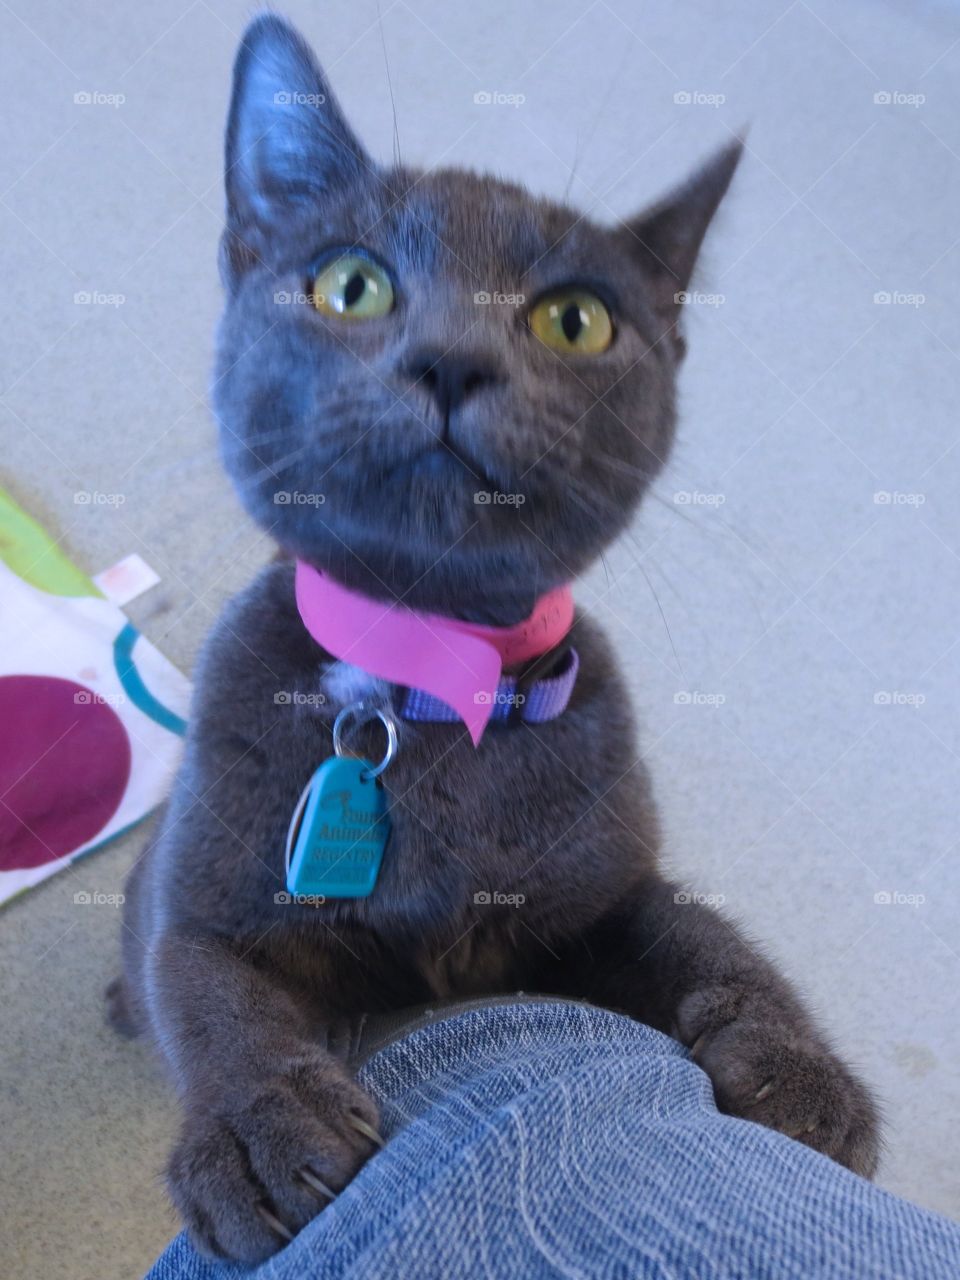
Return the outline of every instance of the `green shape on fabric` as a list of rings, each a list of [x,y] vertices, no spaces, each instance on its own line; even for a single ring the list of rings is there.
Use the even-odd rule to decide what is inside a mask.
[[[102,594],[90,578],[69,559],[40,524],[27,514],[4,490],[0,489],[0,559],[18,576],[31,585],[49,594],[67,597],[91,597],[102,598]]]

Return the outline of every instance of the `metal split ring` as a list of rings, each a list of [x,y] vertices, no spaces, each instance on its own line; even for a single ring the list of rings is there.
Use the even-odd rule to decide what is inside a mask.
[[[398,742],[396,723],[392,715],[380,708],[368,708],[363,701],[347,705],[338,713],[333,726],[333,746],[336,756],[342,756],[346,754],[343,748],[344,725],[354,719],[357,726],[378,718],[385,728],[387,739],[386,751],[379,765],[365,771],[363,775],[364,780],[372,780],[384,772],[397,754]]]

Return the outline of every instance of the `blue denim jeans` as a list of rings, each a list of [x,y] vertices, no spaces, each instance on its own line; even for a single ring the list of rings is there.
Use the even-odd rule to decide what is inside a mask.
[[[881,1190],[800,1144],[757,1125],[718,1114],[709,1081],[679,1044],[631,1020],[588,1006],[554,1002],[477,1008],[421,1028],[374,1054],[358,1076],[380,1102],[387,1145],[337,1198],[274,1258],[253,1270],[206,1260],[180,1235],[156,1263],[147,1280],[296,1280],[483,1277],[487,1280],[565,1277],[732,1279],[959,1280],[960,1226]]]

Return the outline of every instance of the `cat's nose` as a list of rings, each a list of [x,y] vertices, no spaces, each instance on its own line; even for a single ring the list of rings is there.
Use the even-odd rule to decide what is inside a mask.
[[[484,353],[475,352],[460,354],[435,349],[418,351],[406,364],[406,373],[419,385],[433,394],[445,421],[454,410],[473,394],[500,381],[500,371],[495,361]]]

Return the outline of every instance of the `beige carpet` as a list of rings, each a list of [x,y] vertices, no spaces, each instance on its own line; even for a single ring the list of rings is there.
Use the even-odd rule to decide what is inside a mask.
[[[607,219],[634,211],[732,130],[750,122],[749,153],[709,248],[700,297],[690,308],[682,438],[673,466],[633,533],[577,593],[609,625],[640,701],[673,864],[701,892],[719,895],[796,977],[887,1102],[888,1140],[881,1184],[960,1218],[957,1146],[950,1127],[960,1108],[956,922],[960,703],[957,680],[960,452],[955,408],[960,356],[960,15],[952,6],[801,0],[666,3],[380,0],[405,158],[490,167],[560,195],[576,162],[570,197]],[[130,608],[135,622],[186,671],[219,605],[268,553],[220,478],[204,396],[216,312],[221,136],[231,58],[249,6],[186,0],[120,5],[7,0],[0,7],[4,119],[0,480],[92,572],[138,550],[163,576],[163,584]],[[2,1275],[13,1280],[112,1280],[139,1276],[176,1228],[157,1181],[176,1118],[165,1086],[142,1048],[115,1041],[102,1023],[101,989],[115,971],[119,924],[113,907],[75,907],[78,888],[115,893],[147,834],[144,828],[0,912]],[[375,0],[292,0],[288,8],[321,50],[341,97],[376,154],[390,156],[392,121]],[[123,505],[76,504],[78,490],[123,495]],[[521,106],[475,104],[477,92],[524,95]],[[78,292],[123,296],[122,304],[74,302]]]

